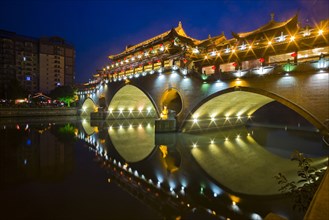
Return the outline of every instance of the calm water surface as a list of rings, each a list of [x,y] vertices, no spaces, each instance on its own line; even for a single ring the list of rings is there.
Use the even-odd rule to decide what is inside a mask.
[[[327,161],[328,149],[323,144],[319,135],[315,132],[293,131],[276,128],[244,127],[225,130],[186,134],[155,134],[152,120],[107,121],[91,122],[87,120],[64,122],[49,119],[41,122],[24,121],[20,122],[0,123],[1,181],[0,195],[3,202],[1,206],[1,216],[7,219],[178,219],[262,219],[271,211],[290,219],[301,219],[304,214],[293,210],[291,199],[278,193],[278,187],[273,176],[279,172],[283,172],[291,179],[295,178],[297,166],[289,158],[291,153],[296,149],[313,158],[315,166],[320,168]]]

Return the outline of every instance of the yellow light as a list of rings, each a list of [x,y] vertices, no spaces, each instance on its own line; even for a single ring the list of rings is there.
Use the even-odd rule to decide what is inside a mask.
[[[236,84],[237,86],[241,84],[241,82],[240,78],[237,78],[236,80]]]
[[[218,51],[217,56],[220,56],[220,52],[219,53]]]
[[[294,41],[295,40],[295,36],[291,36],[290,41]]]
[[[252,45],[251,46],[250,44],[249,49],[252,49]]]
[[[205,55],[204,59],[208,59],[208,57],[209,56]]]
[[[107,66],[107,70],[108,69],[111,67]]]
[[[236,205],[236,203],[239,203],[241,199],[238,197],[233,195],[229,195],[229,197],[230,197],[232,201],[232,205]]]
[[[235,53],[235,49],[234,50],[233,48],[232,53]]]
[[[270,41],[268,41],[268,45],[271,45],[273,43]]]
[[[324,34],[323,33],[323,30],[321,28],[318,33],[320,35]]]

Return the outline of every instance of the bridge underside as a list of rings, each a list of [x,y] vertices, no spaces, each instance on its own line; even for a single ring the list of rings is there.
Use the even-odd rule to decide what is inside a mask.
[[[108,107],[108,112],[107,119],[114,119],[137,118],[141,118],[156,117],[157,115],[156,109],[150,98],[142,91],[138,88],[134,86],[130,85],[126,85],[119,90],[114,96],[111,101]]]
[[[254,93],[242,91],[233,91],[235,92],[226,93],[213,98],[209,100],[204,103],[192,114],[191,118],[187,120],[183,127],[182,131],[192,131],[218,128],[236,126],[244,124],[249,120],[252,120],[252,114],[258,109],[270,102],[274,101],[273,99],[265,96]]]

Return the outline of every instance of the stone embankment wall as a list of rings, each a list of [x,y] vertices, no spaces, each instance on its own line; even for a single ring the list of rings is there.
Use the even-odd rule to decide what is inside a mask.
[[[78,109],[76,108],[0,108],[0,118],[15,117],[38,117],[57,116],[77,116],[78,114]]]

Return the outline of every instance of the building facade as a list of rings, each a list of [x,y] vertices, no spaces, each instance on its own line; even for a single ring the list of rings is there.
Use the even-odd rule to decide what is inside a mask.
[[[12,81],[16,79],[26,91],[32,94],[38,92],[48,93],[57,86],[68,85],[73,85],[75,72],[75,51],[74,47],[63,39],[58,37],[50,37],[36,38],[20,35],[13,32],[2,30],[0,30],[0,98],[7,99],[10,92]]]
[[[247,71],[258,75],[265,74],[266,70],[265,66],[288,63],[287,68],[293,68],[296,63],[317,60],[321,57],[329,56],[328,33],[327,29],[329,20],[324,20],[316,24],[312,27],[309,26],[301,27],[298,22],[298,13],[287,20],[280,22],[274,20],[273,14],[269,22],[255,30],[244,33],[236,33],[232,32],[232,38],[227,38],[223,33],[217,36],[212,37],[209,35],[207,39],[199,40],[191,37],[187,35],[182,26],[181,22],[174,28],[138,44],[128,47],[120,53],[109,56],[109,63],[99,72],[93,75],[94,79],[90,84],[96,83],[104,79],[115,82],[135,77],[144,76],[148,73],[161,72],[165,71],[169,69],[180,70],[184,73],[191,72],[195,73],[204,80],[208,80],[217,75],[223,78],[227,78],[236,73],[242,78]]]
[[[40,73],[42,73],[40,76],[40,90],[44,93],[48,93],[52,90],[58,86],[67,85],[72,85],[74,82],[74,68],[75,54],[74,47],[66,42],[64,39],[57,37],[45,37],[40,39],[39,44],[40,52],[39,50],[40,64]]]

